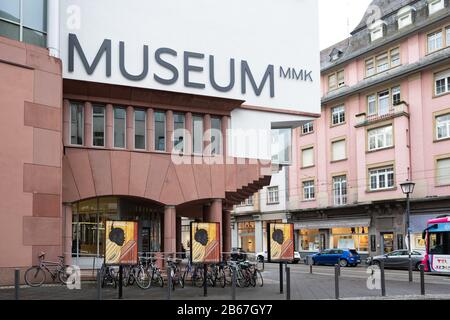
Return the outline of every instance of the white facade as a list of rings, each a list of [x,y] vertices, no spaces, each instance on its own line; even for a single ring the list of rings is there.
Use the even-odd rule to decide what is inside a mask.
[[[231,99],[236,100],[238,108],[232,112],[230,129],[239,130],[248,142],[244,147],[242,143],[229,145],[229,156],[265,160],[271,160],[271,128],[297,127],[312,114],[320,114],[320,72],[318,32],[318,6],[316,0],[286,0],[281,2],[274,0],[214,0],[129,0],[61,0],[59,5],[60,15],[60,30],[53,28],[49,32],[50,47],[54,55],[60,54],[64,67],[63,78]],[[53,26],[57,19],[50,15]]]

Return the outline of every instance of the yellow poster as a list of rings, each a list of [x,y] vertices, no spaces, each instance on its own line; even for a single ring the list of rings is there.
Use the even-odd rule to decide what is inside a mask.
[[[220,227],[220,223],[201,223],[191,222],[191,262],[193,263],[210,264],[219,263],[221,260]]]
[[[137,222],[123,221],[107,221],[106,224],[105,258],[105,264],[112,265],[118,265],[122,264],[129,265],[134,265],[138,263],[138,227]]]
[[[294,224],[273,223],[269,223],[268,226],[269,233],[268,240],[268,257],[270,262],[291,262],[294,258]]]

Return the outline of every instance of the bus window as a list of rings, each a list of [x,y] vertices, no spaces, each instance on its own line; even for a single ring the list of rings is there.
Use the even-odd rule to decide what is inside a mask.
[[[429,243],[429,253],[431,254],[442,255],[449,255],[450,253],[450,232],[442,232],[438,233],[432,233],[430,234]]]

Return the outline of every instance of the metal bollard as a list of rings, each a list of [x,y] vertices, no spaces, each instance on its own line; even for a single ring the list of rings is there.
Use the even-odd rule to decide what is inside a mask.
[[[385,273],[384,260],[381,260],[380,262],[380,266],[381,284],[381,288],[382,296],[385,297],[386,295],[385,275]]]
[[[171,267],[167,267],[167,276],[168,288],[167,299],[170,300],[171,300],[172,283]]]
[[[102,275],[101,270],[98,270],[97,273],[97,300],[102,300],[102,287],[101,289]]]
[[[20,269],[15,269],[15,300],[19,300],[19,296],[20,282]]]
[[[426,294],[425,289],[425,270],[424,272],[425,267],[422,263],[419,267],[420,273],[420,277],[421,291],[421,295],[425,296],[424,295]]]
[[[339,280],[340,268],[339,264],[336,264],[335,267],[335,299],[338,300],[339,300],[339,294],[340,296],[339,287]]]
[[[203,285],[204,297],[207,297],[208,285],[207,279],[208,269],[208,265],[206,264],[204,264],[204,281]]]
[[[236,268],[234,267],[230,270],[232,270],[232,300],[236,300]]]
[[[286,300],[291,300],[291,292],[290,273],[290,269],[287,265],[286,268]]]
[[[280,290],[280,294],[283,294],[283,280],[284,282],[283,277],[283,263],[280,263],[279,266],[279,276]]]
[[[121,264],[119,267],[119,288],[118,299],[122,299],[123,297],[123,267]]]

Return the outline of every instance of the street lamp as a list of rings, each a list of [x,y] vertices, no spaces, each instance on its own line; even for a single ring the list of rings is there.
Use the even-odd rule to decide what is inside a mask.
[[[413,192],[414,191],[415,183],[408,181],[407,182],[400,184],[402,191],[406,196],[406,215],[407,219],[406,223],[408,242],[408,246],[409,266],[409,282],[413,282],[412,269],[411,247],[410,221],[410,196]]]

